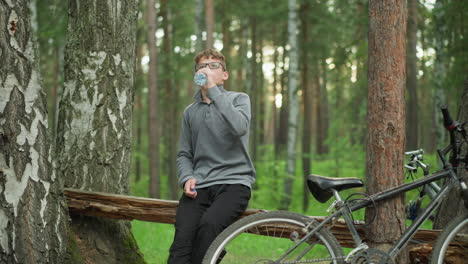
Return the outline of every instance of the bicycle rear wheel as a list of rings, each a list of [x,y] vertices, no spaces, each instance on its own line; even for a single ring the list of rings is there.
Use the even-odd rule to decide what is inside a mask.
[[[445,229],[441,232],[434,245],[431,255],[431,264],[458,263],[467,263],[465,262],[468,258],[468,213],[466,213],[457,217],[449,223]]]
[[[315,263],[330,263],[339,264],[344,263],[343,252],[337,240],[328,229],[323,228],[309,239],[307,243],[303,243],[291,253],[279,261],[280,257],[296,244],[296,242],[305,235],[304,228],[311,222],[311,229],[318,225],[318,222],[299,214],[289,212],[278,211],[255,214],[244,218],[236,222],[223,231],[215,240],[211,245],[206,254],[203,263],[206,264],[216,264],[220,255],[225,255],[220,264],[237,264],[241,263],[246,264],[256,264]]]

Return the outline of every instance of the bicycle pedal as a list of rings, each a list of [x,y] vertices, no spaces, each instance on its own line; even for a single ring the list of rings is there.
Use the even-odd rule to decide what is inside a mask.
[[[296,231],[292,232],[291,232],[290,236],[290,240],[294,242],[297,242],[299,239],[299,233]]]

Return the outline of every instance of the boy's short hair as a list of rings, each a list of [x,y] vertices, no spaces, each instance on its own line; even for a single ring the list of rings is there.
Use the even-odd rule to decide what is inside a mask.
[[[211,58],[215,59],[220,60],[222,65],[223,65],[225,71],[227,71],[226,63],[224,55],[218,51],[214,49],[210,48],[202,51],[195,55],[194,60],[195,64],[198,64],[201,59],[204,58]]]

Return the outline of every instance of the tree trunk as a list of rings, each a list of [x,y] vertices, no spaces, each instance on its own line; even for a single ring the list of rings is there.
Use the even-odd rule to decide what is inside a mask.
[[[257,125],[258,129],[258,137],[257,141],[259,146],[265,144],[265,136],[266,132],[265,128],[266,122],[265,122],[267,115],[266,103],[265,102],[267,94],[264,87],[265,79],[263,72],[264,57],[263,50],[264,45],[262,33],[261,29],[258,33],[259,41],[258,40],[259,46],[258,53],[260,61],[257,65],[258,71],[258,90],[257,94],[258,98],[258,109],[257,113],[258,119]]]
[[[318,95],[321,93],[319,92],[320,86],[320,76],[319,67],[318,63],[315,63],[315,69],[312,73],[311,88],[311,98],[312,108],[311,123],[312,121],[311,128],[311,133],[312,135],[311,140],[313,143],[315,138],[315,142],[317,142],[318,132],[318,122],[319,116],[318,118],[319,108],[319,100],[320,100]],[[314,148],[311,149],[311,155],[314,151]]]
[[[325,58],[323,58],[321,63],[322,73],[322,81],[318,89],[319,92],[318,97],[319,103],[318,101],[317,120],[317,135],[316,139],[317,141],[316,146],[317,150],[317,154],[324,154],[328,153],[328,146],[326,142],[328,137],[329,123],[329,112],[328,101],[327,78],[327,71],[326,67]]]
[[[439,229],[444,228],[447,224],[451,220],[462,213],[467,211],[461,196],[461,190],[457,187],[453,192],[449,193],[443,202],[438,211],[434,223],[434,229]],[[458,113],[457,120],[461,123],[468,122],[468,78],[463,85],[465,85],[460,107]],[[460,163],[457,173],[461,175],[465,182],[468,182],[468,171],[464,169],[468,164]],[[461,157],[464,157],[468,155],[468,147],[465,143],[461,152]],[[434,125],[443,126],[442,122]],[[461,141],[463,139],[459,138],[457,139]],[[465,130],[467,127],[465,124]]]
[[[449,38],[447,37],[446,12],[444,8],[445,0],[437,0],[433,9],[435,30],[435,44],[436,58],[434,64],[434,84],[435,88],[434,93],[433,116],[433,134],[432,138],[434,141],[432,150],[436,150],[438,148],[442,148],[447,141],[446,131],[443,126],[438,125],[443,123],[443,118],[440,109],[441,106],[447,104],[444,84],[447,73],[446,64],[446,54],[444,46],[444,41]]]
[[[227,62],[231,62],[231,61],[232,39],[230,30],[231,20],[231,19],[227,17],[223,17],[222,26],[223,40],[222,38],[223,46],[223,50],[222,48],[223,55],[224,55]],[[234,75],[234,71],[229,68],[229,71],[232,77],[228,78],[228,80],[224,81],[224,87],[226,90],[230,90],[231,85]],[[226,2],[223,3],[226,4]]]
[[[163,18],[163,23],[164,37],[163,41],[164,59],[164,69],[165,87],[167,99],[166,110],[166,116],[167,134],[168,140],[167,145],[168,159],[167,163],[168,165],[168,181],[167,181],[169,193],[168,197],[174,200],[178,198],[178,187],[176,171],[176,148],[177,144],[176,133],[176,125],[175,114],[177,105],[175,101],[175,91],[173,83],[170,82],[173,79],[171,59],[171,39],[172,33],[170,29],[170,15],[167,4],[167,0],[161,0],[161,15]]]
[[[63,263],[69,261],[65,253],[69,244],[68,212],[63,195],[61,178],[56,176],[52,164],[52,155],[49,135],[47,130],[48,118],[45,93],[42,85],[38,62],[36,37],[32,29],[32,21],[29,1],[3,2],[0,5],[1,20],[0,25],[5,31],[0,40],[0,53],[2,60],[0,67],[0,190],[0,204],[0,263]]]
[[[135,160],[135,181],[139,182],[141,178],[141,167],[142,139],[143,119],[142,117],[144,112],[143,107],[143,90],[142,92],[144,86],[143,81],[143,73],[141,65],[141,61],[143,54],[143,46],[138,46],[136,49],[137,58],[136,73],[135,102],[136,124],[136,144],[135,149],[136,153]],[[137,32],[140,33],[140,30]]]
[[[358,1],[356,4],[356,17],[360,17],[361,22],[357,28],[355,33],[356,37],[355,38],[360,41],[356,44],[357,54],[361,54],[363,55],[356,58],[356,81],[353,85],[353,91],[350,105],[350,109],[352,109],[351,122],[352,124],[350,133],[352,145],[359,144],[365,147],[366,137],[366,130],[367,132],[365,121],[366,117],[367,93],[367,50],[368,46],[367,35],[367,24],[363,22],[364,18],[367,14],[366,5],[364,2]]]
[[[289,0],[288,5],[289,14],[288,17],[288,41],[290,46],[289,55],[289,67],[288,86],[289,108],[289,114],[287,152],[287,157],[286,176],[284,182],[284,196],[281,202],[281,209],[287,210],[291,202],[292,188],[295,175],[296,149],[297,124],[298,120],[299,104],[297,93],[297,86],[296,79],[298,64],[297,37],[296,33],[297,27],[297,15],[296,0]]]
[[[407,44],[407,79],[406,86],[409,96],[406,121],[406,135],[407,139],[406,150],[413,150],[419,148],[418,139],[418,130],[419,126],[418,117],[418,107],[417,84],[417,59],[416,55],[417,35],[418,11],[417,13],[418,5],[418,0],[408,0],[408,11]]]
[[[57,177],[64,178],[66,187],[86,190],[122,194],[128,194],[131,159],[131,143],[132,107],[135,64],[136,21],[138,10],[137,2],[119,1],[108,2],[107,1],[71,1],[69,7],[68,41],[65,53],[65,87],[60,100],[57,134]],[[90,217],[72,216],[72,225],[79,253],[83,256],[84,262],[105,263],[142,263],[143,258],[139,251],[130,229],[130,222],[107,220]]]
[[[213,0],[205,0],[205,11],[206,23],[207,37],[206,44],[206,48],[213,48],[214,42],[213,34],[215,21],[214,20],[214,5]]]
[[[204,0],[196,0],[195,13],[195,33],[197,37],[196,43],[196,47],[197,51],[201,51],[205,46],[204,43],[205,43],[202,38],[203,34],[202,34],[205,30],[206,24],[204,23],[205,19],[203,15],[204,7]]]
[[[147,0],[148,16],[148,45],[150,61],[149,63],[148,84],[148,88],[149,92],[148,97],[148,109],[149,113],[148,128],[149,154],[149,166],[150,170],[149,191],[149,196],[153,198],[160,198],[160,139],[161,133],[160,129],[158,89],[157,80],[158,71],[157,66],[157,51],[155,34],[157,27],[155,4],[154,0]]]
[[[286,70],[286,40],[283,45],[282,64],[282,73],[280,78],[281,94],[281,107],[279,111],[279,123],[277,127],[275,150],[276,160],[278,160],[283,154],[287,140],[287,133],[289,110],[288,106],[289,102],[287,95],[287,89],[286,82],[288,70]]]
[[[251,71],[250,82],[251,80],[250,89],[247,93],[249,94],[251,101],[251,113],[250,131],[251,157],[253,162],[256,163],[257,159],[258,141],[258,107],[257,76],[257,70],[258,68],[256,60],[257,52],[257,38],[256,21],[256,17],[254,16],[250,18],[251,34],[251,53],[252,55],[250,63]]]
[[[309,9],[309,3],[302,3],[300,15],[302,28],[302,56],[302,82],[303,92],[302,96],[303,100],[303,138],[302,143],[303,187],[303,211],[308,210],[309,200],[309,191],[307,187],[307,177],[311,172],[311,139],[312,135],[311,131],[312,125],[311,126],[312,108],[312,99],[310,89],[310,83],[308,77],[309,68],[308,66],[310,62],[308,55],[308,48],[305,44],[309,42],[308,33],[308,21],[307,21]]]
[[[272,31],[272,39],[274,48],[273,61],[274,68],[273,69],[273,77],[272,92],[273,96],[271,108],[271,121],[270,125],[271,129],[268,130],[267,143],[268,144],[274,144],[276,150],[276,144],[275,140],[277,132],[277,120],[278,120],[277,116],[276,97],[278,93],[278,88],[277,90],[278,82],[278,77],[277,73],[278,63],[278,49],[275,44],[276,42],[276,36],[275,31]],[[276,157],[276,152],[275,155]]]
[[[404,96],[405,84],[406,0],[390,1],[381,1],[371,0],[369,4],[369,26],[368,95],[368,116],[367,169],[366,177],[368,194],[373,194],[383,190],[403,183],[403,176],[405,136],[405,101]],[[370,222],[375,214],[376,218],[369,227],[367,236],[369,245],[382,250],[387,250],[391,245],[401,234],[405,228],[405,217],[404,194],[394,199],[380,203],[376,209],[366,208],[366,221]],[[402,254],[399,258],[400,263],[408,263],[406,254]]]

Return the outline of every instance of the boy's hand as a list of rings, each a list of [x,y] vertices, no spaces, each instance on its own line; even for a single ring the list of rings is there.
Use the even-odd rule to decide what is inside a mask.
[[[196,197],[197,196],[197,192],[195,188],[196,181],[197,180],[193,178],[188,180],[187,180],[184,185],[184,194],[188,197],[192,198],[192,199]]]

